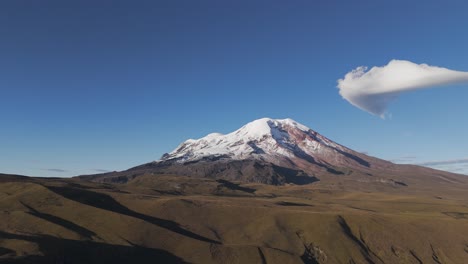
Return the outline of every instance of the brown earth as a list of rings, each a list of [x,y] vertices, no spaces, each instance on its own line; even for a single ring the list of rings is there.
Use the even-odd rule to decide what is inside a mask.
[[[408,166],[408,172],[385,175],[346,175],[324,178],[310,184],[276,186],[253,183],[243,184],[232,181],[169,175],[144,174],[124,184],[98,183],[78,179],[34,178],[0,174],[0,263],[468,263],[468,184],[465,177],[446,173],[423,175],[429,171],[422,168]]]

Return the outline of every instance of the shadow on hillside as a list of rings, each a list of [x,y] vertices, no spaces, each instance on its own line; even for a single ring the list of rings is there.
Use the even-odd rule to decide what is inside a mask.
[[[368,262],[369,263],[376,263],[375,259],[379,260],[379,262],[384,263],[384,261],[376,254],[372,251],[363,239],[361,233],[359,238],[352,232],[351,228],[343,216],[339,215],[337,220],[344,234],[360,248],[361,253]]]
[[[367,161],[359,157],[343,151],[338,149],[339,148],[334,148],[336,151],[345,156],[351,159],[352,159],[361,165],[366,167],[370,167],[370,163]]]
[[[74,232],[78,234],[82,237],[86,239],[92,239],[92,237],[97,235],[95,233],[68,220],[52,215],[40,212],[33,208],[22,202],[21,203],[22,205],[26,207],[29,211],[27,213],[36,217],[40,218],[44,220],[63,227]]]
[[[221,184],[219,186],[218,184],[218,189],[222,188],[222,187],[235,191],[240,191],[252,194],[253,193],[257,190],[256,189],[244,187],[240,186],[240,184],[233,183],[229,181],[222,179],[220,179],[216,181]]]
[[[15,255],[15,251],[12,250],[7,248],[1,247],[0,248],[0,257],[4,257],[8,255],[10,256],[14,256]]]
[[[282,167],[277,166],[273,166],[274,171],[281,175],[285,178],[285,182],[294,184],[298,185],[302,185],[309,184],[319,181],[317,177],[310,175],[305,174],[303,171]]]
[[[113,245],[100,243],[89,241],[81,241],[62,239],[46,235],[30,236],[14,234],[0,231],[0,236],[3,239],[12,239],[32,242],[37,244],[44,256],[32,256],[3,259],[0,263],[55,263],[60,264],[65,263],[69,264],[80,263],[164,263],[186,263],[180,258],[164,250],[134,246]]]
[[[284,206],[298,206],[313,207],[314,205],[307,204],[301,203],[289,202],[285,201],[282,201],[274,203],[277,205]]]
[[[207,238],[184,229],[178,223],[168,220],[154,217],[146,215],[133,211],[119,203],[109,195],[88,190],[69,187],[44,186],[53,192],[64,197],[77,202],[98,208],[129,216],[134,217],[158,226],[187,237],[209,243],[220,244],[220,242]]]

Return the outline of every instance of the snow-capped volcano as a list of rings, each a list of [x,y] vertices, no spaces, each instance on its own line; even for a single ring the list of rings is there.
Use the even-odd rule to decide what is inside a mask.
[[[162,156],[161,161],[171,161],[179,163],[193,162],[209,158],[211,161],[215,158],[238,160],[255,159],[281,165],[294,165],[302,168],[311,163],[315,165],[320,164],[324,166],[369,166],[368,162],[358,156],[359,154],[330,140],[309,128],[291,119],[279,119],[263,118],[251,122],[231,133],[225,135],[217,133],[213,133],[197,140],[189,139],[178,146],[175,150]]]
[[[319,141],[314,140],[316,133],[310,129],[303,125],[298,123],[291,119],[277,119],[263,118],[251,122],[231,133],[225,135],[218,133],[213,133],[197,140],[191,139],[184,142],[180,145],[172,152],[163,156],[161,160],[168,160],[175,159],[179,162],[195,161],[210,156],[223,156],[238,160],[255,157],[262,159],[267,159],[272,156],[276,156],[280,155],[290,157],[294,156],[292,152],[300,145],[305,145],[311,150],[318,151],[320,146]],[[298,138],[301,134],[302,138]]]
[[[311,183],[318,180],[318,177],[328,177],[334,175],[348,175],[354,172],[358,172],[362,175],[368,174],[372,171],[389,165],[389,162],[374,158],[352,150],[336,143],[304,125],[290,119],[280,119],[263,118],[253,121],[228,134],[212,133],[200,139],[188,139],[171,152],[163,155],[160,160],[132,168],[128,171],[143,173],[182,175],[196,177],[205,177],[221,179],[274,184],[294,183],[299,184]]]
[[[435,183],[457,182],[442,172],[412,165],[399,165],[360,153],[334,142],[311,129],[291,119],[279,119],[263,118],[251,122],[228,134],[213,133],[199,139],[190,139],[182,143],[173,151],[162,156],[159,160],[137,166],[121,172],[114,172],[81,177],[88,180],[107,182],[127,182],[144,175],[157,177],[159,175],[182,176],[218,179],[222,186],[227,181],[253,182],[276,185],[291,184],[306,184],[318,182],[324,186],[342,186],[347,183],[359,188],[365,183],[372,183],[396,188],[423,181],[430,180]]]

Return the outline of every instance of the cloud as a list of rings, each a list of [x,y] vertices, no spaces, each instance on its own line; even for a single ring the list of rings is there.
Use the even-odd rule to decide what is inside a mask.
[[[468,163],[468,158],[466,159],[457,159],[451,160],[435,161],[420,163],[416,165],[429,166],[433,166],[446,165],[459,164]]]
[[[67,172],[67,170],[52,168],[48,168],[50,169],[42,169],[42,170],[51,172],[55,172],[62,173]]]
[[[432,66],[425,64],[416,64],[412,62],[403,60],[392,60],[387,65],[380,67],[373,67],[367,71],[368,67],[362,66],[358,67],[345,75],[344,79],[339,79],[337,87],[341,96],[353,105],[372,114],[377,115],[384,119],[389,103],[396,99],[400,93],[420,89],[457,83],[468,82],[468,72],[456,71],[440,67]]]
[[[396,163],[410,163],[416,159],[418,158],[415,156],[403,156],[401,157],[400,157],[390,160],[391,162]]]
[[[110,172],[110,170],[102,169],[93,169],[93,171],[98,172],[107,173],[105,172]]]
[[[438,161],[434,161],[419,163],[415,165],[419,165],[429,167],[436,169],[462,174],[467,174],[468,176],[468,158],[463,159],[443,160]]]

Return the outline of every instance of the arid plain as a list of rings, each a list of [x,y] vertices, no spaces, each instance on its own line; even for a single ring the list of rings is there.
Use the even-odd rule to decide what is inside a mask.
[[[241,184],[231,181],[170,175],[143,175],[123,184],[98,183],[75,179],[32,178],[7,175],[0,176],[0,255],[0,262],[9,263],[246,263],[464,263],[468,257],[468,205],[467,182],[464,178],[442,173],[438,184],[431,181],[419,181],[406,185],[376,181],[364,184],[352,180],[350,175],[306,185],[293,185],[275,186],[260,184]]]

